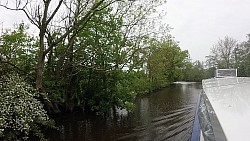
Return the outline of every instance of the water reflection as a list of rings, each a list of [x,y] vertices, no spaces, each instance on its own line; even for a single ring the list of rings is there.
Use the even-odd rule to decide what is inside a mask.
[[[140,114],[140,118],[141,122],[146,123],[148,123],[150,121],[150,117],[149,112],[150,114],[149,107],[149,100],[146,96],[145,98],[141,98],[140,101],[140,111],[139,109]]]
[[[88,115],[77,113],[60,117],[56,119],[57,123],[63,126],[62,132],[58,133],[53,133],[49,135],[51,141],[65,140],[84,141],[110,141],[114,140],[135,141],[149,141],[172,140],[188,140],[191,135],[193,121],[196,101],[197,101],[197,97],[201,90],[201,85],[196,83],[191,83],[187,84],[177,84],[173,87],[164,89],[151,95],[138,98],[136,104],[136,108],[133,113],[129,113],[125,110],[117,110],[116,116],[110,116],[109,118],[105,118],[93,115]]]

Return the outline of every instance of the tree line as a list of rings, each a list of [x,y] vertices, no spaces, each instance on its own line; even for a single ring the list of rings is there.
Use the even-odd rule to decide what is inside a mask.
[[[203,61],[196,61],[187,63],[184,70],[184,80],[187,81],[200,81],[204,79],[215,77],[215,70],[218,69],[237,69],[237,75],[240,77],[249,77],[250,75],[250,34],[247,34],[246,39],[246,41],[240,42],[239,42],[235,39],[231,37],[226,36],[223,38],[218,40],[213,46],[210,50],[210,54],[206,57],[206,61],[202,62]]]
[[[86,109],[90,109],[97,112],[104,112],[108,111],[115,106],[123,108],[131,109],[133,105],[133,101],[138,94],[144,94],[168,86],[172,83],[183,78],[183,69],[188,63],[188,51],[182,51],[179,46],[172,38],[169,34],[164,38],[143,37],[140,41],[128,40],[125,46],[121,46],[121,37],[114,37],[120,35],[113,33],[113,40],[111,36],[106,37],[102,34],[107,34],[111,33],[106,26],[101,32],[99,29],[92,29],[94,23],[90,23],[90,29],[83,34],[77,36],[78,40],[74,44],[71,54],[67,53],[64,59],[61,58],[61,54],[65,54],[64,49],[68,47],[67,44],[60,43],[60,46],[51,51],[47,57],[46,55],[43,77],[43,86],[44,92],[40,92],[40,99],[45,105],[46,110],[51,113],[57,113],[63,111],[72,111],[76,108]],[[39,39],[33,35],[28,33],[27,26],[21,22],[15,29],[4,31],[0,37],[1,41],[1,67],[0,72],[2,76],[17,73],[27,82],[35,87],[36,73],[36,64],[38,59],[39,45]],[[43,100],[47,99],[49,102]]]
[[[157,6],[164,3],[160,1],[129,1],[111,0],[107,1],[101,0],[96,1],[68,0],[60,0],[56,2],[49,0],[33,2],[17,0],[14,4],[9,1],[1,1],[0,6],[12,10],[24,12],[31,24],[37,28],[39,33],[36,35],[28,34],[26,25],[21,24],[13,30],[7,30],[2,33],[1,40],[1,73],[7,73],[11,70],[15,70],[24,76],[39,91],[41,100],[44,104],[46,109],[49,113],[57,113],[62,110],[71,111],[76,107],[81,107],[99,111],[105,111],[113,106],[125,107],[131,105],[131,101],[136,95],[129,80],[137,74],[140,80],[145,75],[139,74],[143,65],[145,65],[149,56],[148,51],[153,41],[153,37],[157,35],[154,29],[154,18],[160,18],[152,16]]]
[[[219,39],[215,45],[211,48],[211,51],[209,56],[207,56],[207,65],[209,68],[228,69],[232,68],[237,69],[238,73],[238,76],[247,77],[249,77],[250,75],[250,34],[247,35],[247,40],[242,42],[239,42],[235,39],[231,37],[226,36],[224,39]]]

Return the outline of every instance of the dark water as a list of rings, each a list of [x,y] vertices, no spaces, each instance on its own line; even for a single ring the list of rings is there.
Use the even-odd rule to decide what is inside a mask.
[[[63,141],[111,141],[115,140],[126,141],[161,141],[165,140],[176,141],[183,141],[187,140],[191,137],[192,127],[193,125],[195,108],[198,96],[201,91],[201,83],[193,83],[191,84],[186,83],[182,84],[178,84],[170,88],[166,88],[158,92],[156,92],[148,96],[138,98],[136,102],[136,108],[133,113],[129,113],[125,110],[119,110],[117,116],[111,116],[108,118],[103,118],[99,116],[82,114],[77,113],[56,118],[56,122],[62,125],[62,132],[58,133],[50,133],[49,140],[54,141],[62,140]]]

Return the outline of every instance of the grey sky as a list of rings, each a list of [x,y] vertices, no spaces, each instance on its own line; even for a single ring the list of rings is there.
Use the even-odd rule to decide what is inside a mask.
[[[180,42],[180,46],[182,49],[189,50],[190,55],[193,60],[205,60],[205,56],[209,54],[210,49],[213,45],[219,38],[223,38],[227,36],[234,38],[239,41],[243,41],[246,40],[246,34],[250,33],[250,0],[168,0],[166,5],[162,7],[167,10],[167,14],[164,20],[170,27],[175,28],[171,32],[175,39]],[[28,22],[26,16],[21,12],[16,12],[3,9],[5,8],[0,8],[0,26],[5,28],[9,28],[13,27],[13,23],[19,23],[22,21]]]
[[[190,55],[193,60],[205,60],[205,56],[209,54],[210,49],[213,45],[219,38],[223,38],[227,36],[231,37],[239,41],[243,41],[246,40],[246,34],[250,33],[250,0],[168,0],[166,6],[165,6],[167,13],[165,20],[170,26],[174,28],[171,32],[175,39],[179,41],[181,48],[189,50]]]

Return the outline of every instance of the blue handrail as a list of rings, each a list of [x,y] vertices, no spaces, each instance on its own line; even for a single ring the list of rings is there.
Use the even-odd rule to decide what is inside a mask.
[[[200,103],[200,100],[201,92],[198,97],[197,103],[196,106],[195,116],[194,121],[192,133],[191,137],[191,141],[200,141],[200,127],[198,115],[198,111]]]

